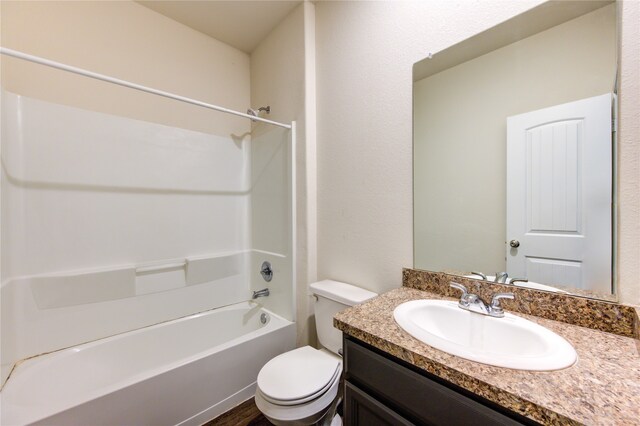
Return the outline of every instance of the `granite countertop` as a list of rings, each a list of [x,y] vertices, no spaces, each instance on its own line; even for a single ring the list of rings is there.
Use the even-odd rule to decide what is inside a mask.
[[[640,356],[636,339],[519,313],[515,314],[544,326],[567,339],[575,348],[578,354],[578,362],[571,367],[562,370],[547,372],[523,371],[491,366],[471,361],[440,351],[413,338],[396,324],[393,318],[393,311],[398,304],[417,299],[440,299],[455,300],[430,292],[403,287],[391,291],[362,304],[338,313],[334,318],[334,325],[345,333],[437,376],[543,424],[640,425]]]

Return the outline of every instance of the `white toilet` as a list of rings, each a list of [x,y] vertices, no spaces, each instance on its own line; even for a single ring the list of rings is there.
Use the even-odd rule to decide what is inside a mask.
[[[338,312],[377,296],[377,294],[348,284],[326,280],[309,285],[316,298],[314,307],[318,339],[323,348],[318,350],[310,346],[302,347],[277,356],[264,365],[258,375],[255,402],[258,408],[268,420],[277,425],[311,425],[320,421],[333,410],[333,403],[337,396],[342,370],[342,359],[340,355],[342,347],[342,333],[333,327],[333,316]],[[341,425],[340,418],[336,416],[331,423],[332,426]]]

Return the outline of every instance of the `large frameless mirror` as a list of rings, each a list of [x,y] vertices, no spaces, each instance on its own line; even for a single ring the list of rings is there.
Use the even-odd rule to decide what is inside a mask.
[[[617,77],[617,3],[605,2],[549,2],[421,61],[414,66],[414,267],[556,292],[566,292],[592,297],[611,299],[614,292],[615,202],[615,114]]]

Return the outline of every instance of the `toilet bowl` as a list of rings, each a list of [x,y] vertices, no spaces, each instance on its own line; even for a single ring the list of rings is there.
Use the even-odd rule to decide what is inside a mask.
[[[326,416],[333,416],[342,372],[342,359],[340,355],[342,346],[342,333],[333,327],[333,316],[340,311],[376,296],[377,294],[351,285],[330,280],[320,282],[311,284],[310,288],[317,299],[314,306],[318,339],[323,348],[318,350],[310,346],[301,347],[277,356],[268,362],[261,370],[258,376],[255,400],[256,405],[266,418],[276,425],[309,425],[324,422]],[[341,425],[340,419],[337,415],[330,424],[333,426]]]
[[[331,406],[338,393],[342,366],[341,358],[326,351],[316,349],[309,346],[305,346],[280,355],[267,363],[259,373],[255,401],[258,408],[271,422],[277,425],[308,425],[313,424],[321,420]]]

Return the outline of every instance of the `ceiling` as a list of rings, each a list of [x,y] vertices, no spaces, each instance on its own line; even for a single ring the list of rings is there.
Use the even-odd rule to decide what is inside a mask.
[[[138,3],[172,19],[247,53],[251,53],[257,46],[302,0],[290,0],[274,1],[270,0],[258,1],[221,1],[213,0],[201,1],[185,0],[159,1],[138,1]]]

